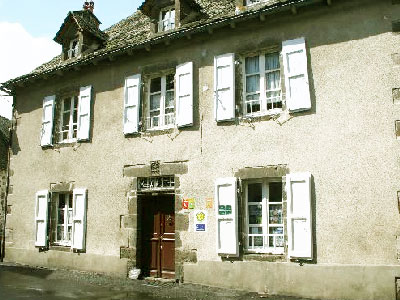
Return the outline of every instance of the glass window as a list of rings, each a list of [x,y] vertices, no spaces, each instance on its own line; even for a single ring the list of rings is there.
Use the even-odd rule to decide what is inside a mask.
[[[72,193],[60,193],[55,195],[55,199],[56,203],[55,207],[56,209],[52,212],[53,216],[52,220],[54,220],[54,224],[50,224],[56,227],[52,230],[55,234],[53,244],[58,245],[67,246],[71,246],[72,236],[72,201],[73,197]]]
[[[167,75],[151,79],[150,82],[150,93],[148,106],[148,110],[149,110],[146,122],[148,129],[168,127],[175,124],[175,83],[174,74],[169,74]]]
[[[251,252],[276,253],[283,253],[284,249],[284,227],[283,212],[282,189],[282,182],[270,182],[266,180],[261,181],[256,183],[252,182],[247,183],[246,187],[247,213],[246,223],[247,231],[247,250]]]
[[[76,140],[77,134],[77,125],[78,103],[78,96],[68,97],[61,100],[59,115],[58,134],[59,132],[59,142],[72,142]]]
[[[245,106],[244,104],[245,111],[245,115],[256,115],[265,114],[273,110],[282,109],[280,60],[279,53],[268,54],[250,57],[245,57]]]
[[[159,31],[164,31],[171,30],[175,28],[175,9],[171,7],[172,8],[168,8],[161,10],[160,14],[159,27]]]

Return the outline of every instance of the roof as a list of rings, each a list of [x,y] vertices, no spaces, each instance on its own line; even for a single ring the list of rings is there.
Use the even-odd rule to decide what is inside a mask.
[[[99,27],[100,22],[97,18],[91,11],[87,10],[82,10],[80,11],[72,11],[68,13],[68,14],[56,35],[54,39],[56,42],[60,43],[61,41],[62,34],[64,30],[73,19],[77,25],[80,31],[86,31],[90,33],[101,40],[107,40],[107,34],[100,30]]]
[[[54,58],[50,61],[38,67],[30,73],[11,80],[3,84],[0,88],[12,90],[15,85],[30,80],[40,78],[57,71],[66,71],[78,65],[83,65],[112,56],[116,56],[154,45],[169,39],[176,39],[184,37],[188,35],[206,31],[210,28],[219,27],[231,24],[233,22],[238,22],[266,14],[272,14],[285,9],[289,9],[294,5],[298,6],[311,4],[323,0],[267,0],[258,5],[251,6],[242,11],[236,11],[236,0],[193,0],[201,7],[201,11],[206,17],[198,21],[192,22],[179,27],[174,30],[158,33],[151,33],[151,21],[149,17],[144,14],[139,10],[130,16],[107,29],[102,34],[107,34],[107,39],[104,47],[94,52],[85,55],[74,60],[62,60],[60,55]],[[88,24],[79,12],[69,12],[82,27],[93,29],[92,24]]]

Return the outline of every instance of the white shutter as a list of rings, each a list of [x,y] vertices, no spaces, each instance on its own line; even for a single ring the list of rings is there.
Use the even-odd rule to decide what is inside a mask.
[[[54,114],[55,100],[55,96],[53,95],[54,96],[49,96],[44,98],[43,103],[42,127],[41,132],[41,146],[51,146],[52,144],[52,138],[53,124]]]
[[[214,100],[215,104],[214,111],[216,121],[222,121],[231,120],[235,118],[235,78],[234,57],[234,53],[230,53],[214,57]]]
[[[35,246],[39,247],[43,247],[47,246],[47,236],[48,210],[49,194],[48,190],[43,190],[36,193],[35,210]]]
[[[176,123],[178,127],[188,126],[193,125],[193,62],[188,62],[177,66],[176,71],[176,82],[177,86],[176,91],[176,100],[177,110],[176,114],[177,116]]]
[[[80,90],[78,108],[78,122],[77,139],[80,140],[89,140],[90,128],[90,120],[91,114],[90,116],[91,104],[91,94],[92,86],[87,86],[85,87],[81,87]]]
[[[288,207],[287,211],[288,215],[288,253],[290,258],[312,259],[313,255],[312,251],[313,247],[312,228],[311,196],[311,174],[307,172],[308,173],[302,173],[288,174],[286,178],[287,186],[287,191]]]
[[[123,118],[124,126],[124,134],[128,134],[137,133],[139,126],[140,99],[141,95],[140,96],[141,86],[141,74],[135,74],[125,79],[124,104],[124,114]]]
[[[237,187],[236,178],[218,178],[215,183],[216,214],[217,216],[217,253],[221,255],[235,257],[239,256],[238,239],[238,223],[237,200]]]
[[[79,250],[84,250],[86,245],[85,246],[86,236],[86,217],[87,195],[87,189],[73,189],[73,216],[72,239],[72,248]]]
[[[307,68],[307,57],[305,43],[305,38],[300,38],[298,39],[284,41],[282,47],[282,51],[284,67],[286,91],[286,103],[289,111],[298,111],[311,109],[311,104],[308,73]]]

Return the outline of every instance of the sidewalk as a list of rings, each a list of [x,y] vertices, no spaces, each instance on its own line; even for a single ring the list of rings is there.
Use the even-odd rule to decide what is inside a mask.
[[[6,276],[1,275],[7,272],[14,276],[13,283],[16,287],[16,289],[23,290],[21,284],[28,285],[30,281],[38,285],[43,289],[50,289],[53,291],[43,291],[47,296],[39,299],[52,299],[51,294],[57,295],[58,285],[63,291],[68,290],[80,291],[82,297],[77,296],[77,299],[100,299],[98,295],[101,295],[101,299],[172,299],[211,300],[209,299],[228,300],[254,300],[258,299],[281,300],[309,300],[304,298],[277,296],[263,295],[256,293],[218,288],[186,283],[179,284],[172,281],[148,279],[142,280],[132,280],[125,278],[118,278],[105,275],[85,272],[65,270],[54,270],[24,266],[6,263],[0,263],[0,276],[3,280]],[[5,283],[0,280],[0,292],[3,284],[10,286],[9,282]],[[31,285],[25,289],[32,289]],[[91,294],[93,298],[86,296]],[[67,282],[68,286],[64,286]]]

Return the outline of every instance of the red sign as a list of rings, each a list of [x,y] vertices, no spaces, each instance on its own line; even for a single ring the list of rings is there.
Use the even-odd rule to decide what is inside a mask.
[[[185,209],[189,209],[189,200],[187,199],[183,199],[182,204],[182,208]]]

